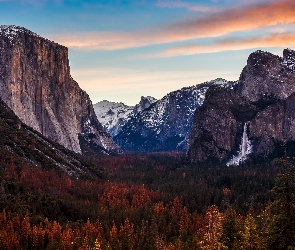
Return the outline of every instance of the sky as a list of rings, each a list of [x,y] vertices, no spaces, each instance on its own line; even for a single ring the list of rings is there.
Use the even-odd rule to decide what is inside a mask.
[[[152,0],[88,0],[84,1],[72,0],[0,0],[0,25],[7,25],[11,24],[24,27],[44,37],[68,47],[71,70],[71,75],[89,95],[93,103],[105,100],[120,102],[130,105],[134,105],[140,101],[141,96],[152,96],[159,99],[168,93],[181,88],[198,84],[218,78],[223,78],[227,80],[238,80],[240,74],[247,61],[249,54],[257,50],[264,50],[281,56],[284,48],[295,49],[295,0]]]

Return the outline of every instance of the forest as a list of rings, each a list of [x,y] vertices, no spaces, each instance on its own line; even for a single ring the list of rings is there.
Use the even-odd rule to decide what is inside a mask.
[[[292,159],[276,159],[271,162],[257,164],[251,163],[234,166],[207,164],[198,165],[188,162],[185,156],[179,153],[154,153],[143,155],[130,155],[96,158],[90,159],[92,165],[96,166],[100,174],[94,178],[85,177],[81,178],[73,177],[54,169],[32,167],[14,161],[13,157],[1,165],[0,176],[0,249],[101,249],[105,250],[118,249],[154,249],[158,250],[199,249],[244,249],[248,250],[261,249],[295,249],[294,163]]]

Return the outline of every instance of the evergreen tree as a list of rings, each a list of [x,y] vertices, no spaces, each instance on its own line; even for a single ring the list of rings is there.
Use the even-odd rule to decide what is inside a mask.
[[[271,209],[273,214],[269,228],[268,233],[268,244],[269,249],[293,249],[295,246],[295,220],[294,197],[295,184],[294,181],[294,167],[290,167],[290,164],[285,160],[281,160],[280,164],[288,168],[284,173],[277,177],[275,187],[271,190],[274,194],[276,199],[271,205]]]
[[[252,214],[253,213],[249,213],[246,218],[244,225],[244,229],[241,236],[242,236],[242,249],[245,250],[254,250],[263,249],[261,241],[260,234],[256,221]]]
[[[222,222],[222,231],[221,240],[226,249],[230,250],[237,249],[240,244],[240,233],[239,226],[237,220],[237,215],[235,211],[231,209],[228,209],[225,214],[225,216]]]

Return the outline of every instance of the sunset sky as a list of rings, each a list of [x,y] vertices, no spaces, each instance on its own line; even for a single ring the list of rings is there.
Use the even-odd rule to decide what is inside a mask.
[[[90,0],[84,1],[68,0],[0,0],[0,24],[12,24],[24,27],[38,34],[68,47],[72,76],[79,83],[80,87],[88,92],[93,103],[103,100],[122,102],[126,104],[133,105],[139,102],[141,96],[149,95],[159,99],[169,92],[188,86],[197,84],[217,78],[223,78],[229,80],[237,80],[242,69],[245,65],[249,54],[258,49],[269,51],[282,56],[282,50],[287,47],[295,50],[295,0],[209,0],[205,1],[179,0]]]

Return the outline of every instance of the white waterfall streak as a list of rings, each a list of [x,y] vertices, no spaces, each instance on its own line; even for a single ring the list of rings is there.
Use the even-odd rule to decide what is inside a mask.
[[[251,141],[249,140],[247,132],[248,123],[247,121],[244,125],[243,134],[241,140],[241,145],[240,143],[239,151],[237,156],[233,156],[231,160],[226,164],[227,166],[234,165],[236,166],[245,161],[250,153],[252,152],[252,148]]]

